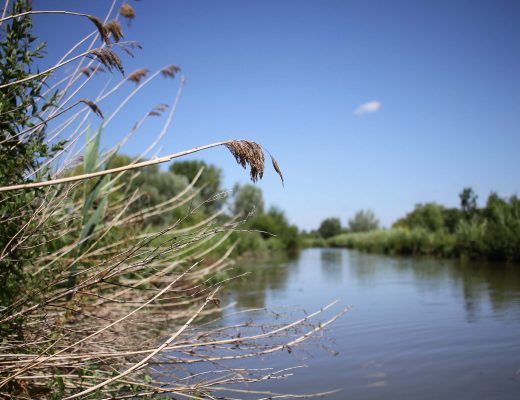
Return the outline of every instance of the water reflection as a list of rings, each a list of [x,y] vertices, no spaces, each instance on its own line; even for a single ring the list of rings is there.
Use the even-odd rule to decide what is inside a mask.
[[[520,265],[469,260],[441,260],[429,258],[409,258],[384,256],[337,249],[311,249],[303,252],[299,259],[291,260],[246,263],[239,268],[238,272],[249,272],[248,276],[234,283],[230,289],[240,308],[266,307],[266,296],[270,293],[278,294],[287,292],[290,281],[307,279],[316,284],[316,278],[320,281],[320,290],[326,290],[333,285],[353,285],[377,289],[383,285],[413,285],[422,293],[443,291],[449,288],[453,295],[461,298],[467,316],[467,320],[471,322],[478,320],[479,314],[488,304],[497,317],[505,317],[507,313],[515,310],[520,314]],[[314,275],[318,267],[320,272],[318,277]]]
[[[262,308],[266,306],[266,295],[268,291],[278,291],[282,292],[286,286],[290,270],[287,260],[279,260],[277,261],[266,261],[254,263],[250,262],[242,264],[236,270],[237,275],[247,273],[247,275],[234,281],[229,288],[232,294],[234,300],[239,308]]]
[[[325,281],[331,283],[341,283],[343,276],[343,255],[344,253],[335,249],[323,249],[320,253],[321,264],[320,262],[322,276]]]
[[[339,249],[307,249],[295,261],[252,263],[241,270],[251,272],[248,276],[234,283],[228,292],[232,300],[237,300],[239,308],[265,307],[276,310],[295,307],[313,311],[335,299],[354,306],[353,311],[336,322],[326,334],[338,356],[320,355],[316,351],[305,363],[311,367],[308,375],[278,383],[269,382],[266,388],[271,390],[279,383],[280,391],[309,393],[343,386],[344,392],[330,396],[331,400],[350,398],[369,400],[381,398],[416,399],[459,399],[462,392],[465,398],[479,400],[495,398],[517,400],[520,387],[512,378],[520,367],[520,265],[485,262],[380,256]],[[285,357],[279,356],[277,367],[294,366],[284,364]],[[256,361],[250,360],[249,368],[258,368]],[[228,323],[235,318],[230,311]]]

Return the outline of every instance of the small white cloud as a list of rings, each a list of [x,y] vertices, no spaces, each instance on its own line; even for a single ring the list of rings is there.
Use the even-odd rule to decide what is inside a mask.
[[[358,107],[354,112],[356,115],[360,116],[364,114],[371,113],[378,111],[381,107],[382,104],[378,101],[372,101],[363,104]]]

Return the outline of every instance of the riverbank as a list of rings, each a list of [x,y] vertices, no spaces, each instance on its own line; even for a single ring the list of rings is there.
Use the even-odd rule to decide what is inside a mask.
[[[485,224],[480,225],[468,226],[463,229],[458,229],[455,233],[439,232],[430,232],[424,229],[416,229],[396,228],[358,233],[344,233],[327,239],[319,238],[306,238],[303,242],[305,247],[326,247],[354,249],[370,253],[397,255],[424,255],[447,258],[460,258],[483,259],[510,261],[520,261],[520,238],[512,232],[492,229]]]

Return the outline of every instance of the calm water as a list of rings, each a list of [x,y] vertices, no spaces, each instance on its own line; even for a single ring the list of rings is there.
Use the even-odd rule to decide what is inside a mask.
[[[264,307],[288,315],[303,308],[310,312],[338,298],[345,305],[351,304],[354,308],[331,327],[320,341],[311,342],[290,355],[284,353],[254,361],[244,361],[242,365],[252,367],[283,367],[306,364],[308,368],[296,370],[292,379],[276,382],[270,381],[261,388],[294,393],[314,392],[342,388],[341,392],[327,397],[331,399],[520,399],[520,267],[500,264],[423,259],[395,258],[334,249],[309,249],[302,252],[298,259],[280,264],[270,263],[248,267],[252,274],[229,289],[226,295],[226,302],[236,301],[236,306],[228,311],[224,323],[236,322],[234,311],[254,307]]]

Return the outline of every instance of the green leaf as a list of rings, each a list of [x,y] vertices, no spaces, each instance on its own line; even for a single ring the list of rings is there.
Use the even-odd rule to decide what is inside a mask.
[[[84,173],[89,173],[93,172],[98,160],[98,155],[100,142],[101,132],[101,128],[96,131],[93,138],[90,138],[90,124],[87,128],[86,136],[87,144],[84,157]]]
[[[108,192],[102,200],[96,210],[91,216],[88,221],[84,226],[81,235],[80,239],[81,241],[90,236],[101,219],[103,215],[105,209],[108,202]]]

